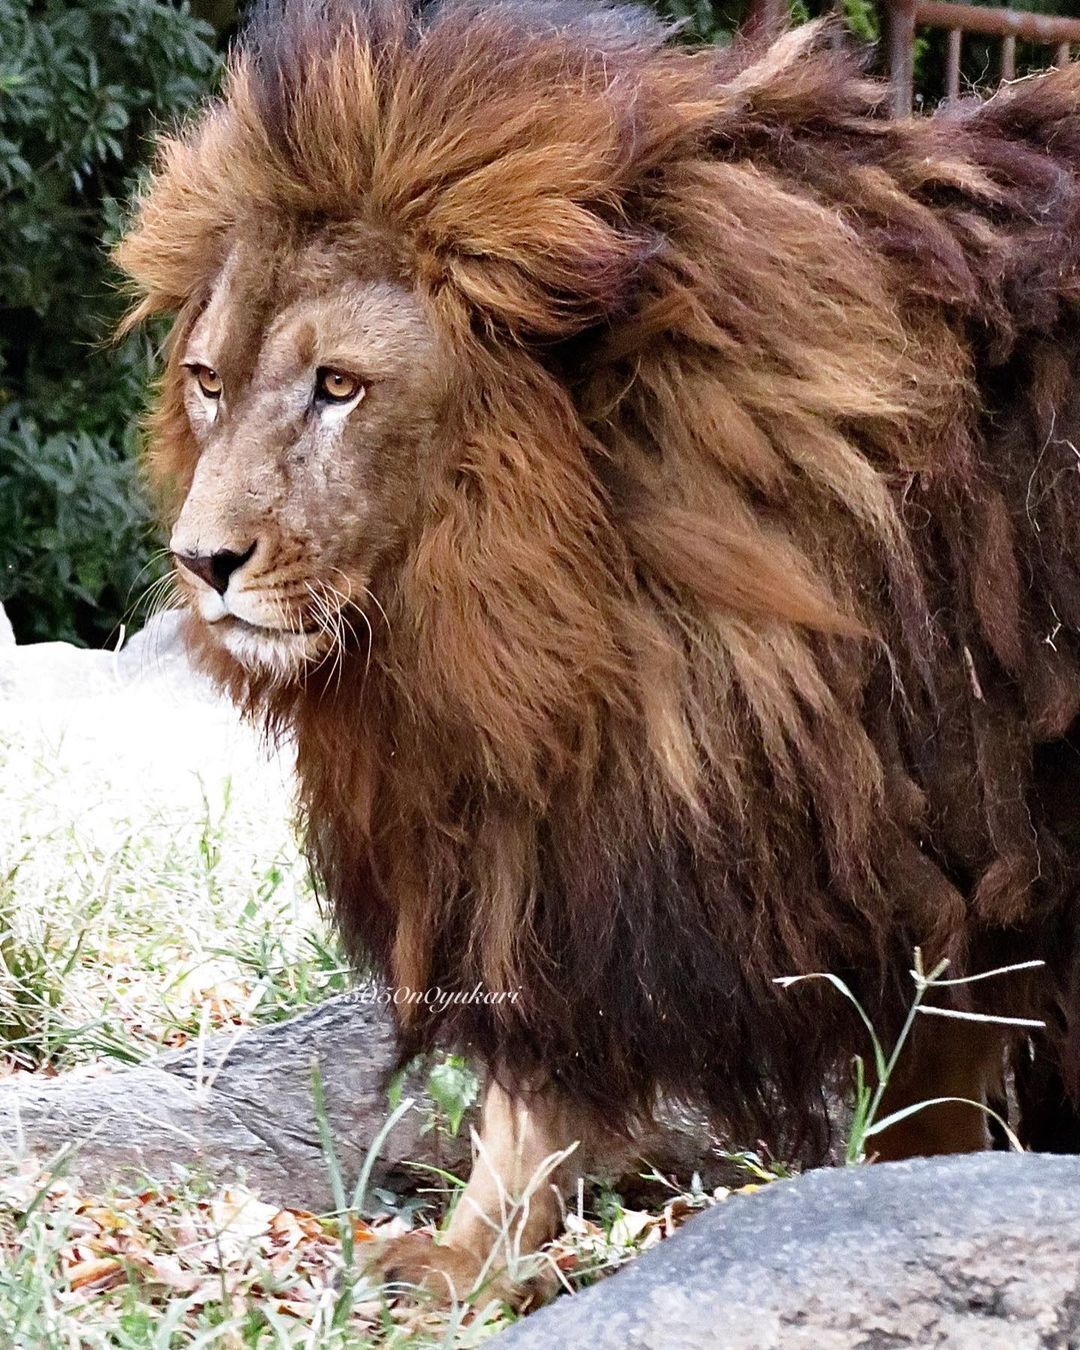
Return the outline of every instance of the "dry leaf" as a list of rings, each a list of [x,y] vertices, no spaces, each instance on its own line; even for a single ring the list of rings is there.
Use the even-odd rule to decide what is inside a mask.
[[[92,1286],[96,1289],[103,1289],[123,1279],[124,1272],[122,1263],[114,1258],[94,1258],[81,1261],[68,1268],[67,1273],[69,1284],[72,1290],[86,1289]]]
[[[210,1202],[210,1211],[215,1228],[223,1234],[227,1231],[231,1237],[257,1237],[267,1232],[270,1224],[280,1211],[276,1207],[260,1201],[249,1192],[238,1187],[225,1190]]]
[[[133,1262],[147,1278],[156,1283],[181,1292],[191,1292],[197,1285],[200,1277],[193,1272],[184,1270],[179,1260],[174,1256],[166,1254],[144,1253],[132,1258]]]

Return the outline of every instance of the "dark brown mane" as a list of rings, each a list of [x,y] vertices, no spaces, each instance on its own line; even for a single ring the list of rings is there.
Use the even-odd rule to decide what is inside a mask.
[[[396,0],[275,7],[239,51],[223,101],[162,149],[156,176],[120,256],[141,290],[136,315],[191,312],[236,235],[276,220],[298,232],[361,219],[386,234],[466,371],[447,438],[455,452],[404,549],[372,583],[388,619],[340,680],[281,695],[220,666],[238,698],[296,734],[309,847],[352,949],[402,986],[521,990],[518,1001],[406,1016],[403,1055],[444,1040],[527,1077],[543,1071],[611,1125],[648,1108],[657,1089],[709,1102],[722,1122],[766,1139],[821,1140],[820,1084],[866,1046],[833,992],[776,990],[774,976],[827,969],[852,981],[885,1031],[902,1010],[914,944],[977,966],[1004,952],[1053,960],[1057,995],[1075,1017],[1076,950],[1067,934],[1077,873],[1074,825],[1061,798],[1080,698],[1080,415],[1075,390],[1080,234],[1080,68],[929,120],[885,121],[882,90],[816,25],[789,34],[768,51],[672,49],[651,20],[582,5],[447,4],[426,18]],[[164,490],[190,477],[193,448],[167,375],[151,466]]]

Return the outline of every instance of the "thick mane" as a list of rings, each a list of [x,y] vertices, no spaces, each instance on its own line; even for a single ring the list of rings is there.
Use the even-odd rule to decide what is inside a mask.
[[[649,1105],[657,1088],[710,1101],[721,1120],[766,1137],[820,1138],[819,1084],[861,1044],[853,1020],[817,989],[778,994],[773,977],[825,968],[852,979],[887,1030],[906,996],[902,976],[916,942],[976,964],[1019,931],[1026,956],[1061,954],[1069,827],[1040,797],[1046,743],[1067,735],[1080,707],[1080,488],[1075,449],[1075,303],[1080,293],[1080,71],[1075,67],[935,119],[892,122],[879,115],[884,93],[820,25],[793,31],[768,50],[686,51],[641,13],[581,4],[449,3],[424,13],[396,0],[328,1],[268,9],[236,54],[222,101],[162,147],[156,173],[119,257],[140,288],[134,319],[171,311],[188,323],[238,235],[268,228],[329,235],[344,249],[352,222],[382,230],[467,372],[454,411],[453,454],[402,555],[372,581],[387,619],[339,681],[283,696],[230,673],[237,696],[296,733],[309,844],[347,936],[402,986],[522,990],[518,1001],[405,1017],[403,1054],[441,1039],[469,1046],[493,1065],[542,1068],[612,1124]],[[151,464],[160,487],[182,489],[194,454],[167,376]]]

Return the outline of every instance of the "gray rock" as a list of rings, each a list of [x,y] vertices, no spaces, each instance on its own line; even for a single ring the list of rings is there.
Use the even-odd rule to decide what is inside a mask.
[[[953,1350],[1071,1350],[1080,1345],[1080,1159],[1035,1155],[982,1155],[813,1172],[750,1196],[735,1195],[611,1278],[576,1296],[565,1297],[510,1329],[500,1339],[505,1350],[629,1350],[695,1350],[707,1347],[742,1350],[891,1350],[895,1347],[949,1347]]]
[[[54,702],[58,700],[81,699],[113,691],[118,685],[116,652],[89,650],[58,642],[0,646],[0,699],[14,701]]]
[[[134,634],[119,650],[90,650],[59,642],[35,643],[15,646],[13,638],[6,643],[2,627],[6,622],[0,610],[0,699],[43,704],[127,694],[128,690],[144,688],[156,694],[215,703],[221,698],[208,681],[190,667],[181,636],[182,613],[178,611],[165,611],[153,617],[144,629]]]
[[[11,646],[15,646],[15,638],[13,629],[2,604],[0,604],[0,647]]]
[[[178,1168],[195,1169],[218,1182],[242,1177],[269,1202],[315,1209],[332,1208],[330,1173],[322,1146],[312,1096],[312,1066],[318,1065],[336,1157],[346,1179],[355,1177],[390,1111],[383,1075],[393,1060],[389,1025],[381,1012],[345,995],[295,1018],[251,1032],[214,1034],[199,1047],[164,1054],[144,1066],[90,1077],[73,1074],[49,1080],[22,1078],[0,1085],[0,1140],[8,1149],[47,1158],[66,1146],[74,1147],[69,1169],[89,1184],[171,1177]],[[446,1142],[422,1132],[429,1114],[420,1106],[406,1114],[384,1142],[372,1174],[374,1184],[386,1184],[410,1160],[454,1166],[467,1162],[468,1136]],[[406,1087],[423,1095],[420,1083]]]
[[[0,1146],[46,1158],[71,1145],[75,1150],[70,1169],[90,1185],[125,1179],[168,1178],[179,1168],[196,1169],[219,1183],[242,1176],[269,1202],[320,1210],[333,1207],[330,1177],[312,1099],[312,1064],[318,1064],[336,1159],[348,1182],[358,1173],[390,1113],[385,1081],[394,1059],[392,1027],[385,1010],[354,995],[342,995],[288,1021],[247,1032],[214,1034],[199,1048],[167,1053],[140,1067],[94,1076],[71,1074],[48,1080],[27,1076],[0,1085]],[[433,1107],[418,1073],[406,1080],[403,1093],[416,1103],[381,1142],[371,1172],[372,1184],[396,1187],[407,1182],[415,1164],[468,1174],[471,1115],[455,1138],[430,1129]],[[641,1155],[663,1172],[688,1177],[696,1169],[714,1185],[722,1168],[698,1122],[675,1114],[641,1144]],[[642,1166],[634,1159],[630,1177]]]
[[[328,1171],[312,1100],[312,1066],[318,1065],[337,1157],[345,1175],[356,1175],[389,1110],[382,1076],[391,1059],[389,1029],[378,1011],[341,997],[289,1021],[237,1035],[217,1033],[198,1047],[163,1055],[141,1067],[90,1077],[75,1074],[44,1081],[24,1078],[0,1085],[0,1140],[10,1149],[48,1157],[67,1145],[74,1147],[71,1170],[90,1183],[169,1176],[180,1166],[197,1169],[218,1181],[242,1176],[270,1201],[323,1209],[332,1205]],[[406,1157],[431,1162],[432,1148],[419,1135],[425,1116],[418,1109],[406,1115],[387,1140],[372,1180],[383,1182]]]

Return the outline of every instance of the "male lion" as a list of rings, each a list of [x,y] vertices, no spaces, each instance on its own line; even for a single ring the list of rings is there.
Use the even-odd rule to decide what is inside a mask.
[[[141,294],[130,320],[175,315],[148,461],[169,522],[194,656],[247,710],[295,738],[307,845],[351,950],[402,991],[483,992],[439,1007],[400,1003],[401,1058],[439,1044],[461,1047],[489,1068],[481,1158],[441,1246],[410,1236],[384,1253],[385,1268],[466,1288],[489,1257],[502,1203],[534,1184],[542,1160],[575,1141],[630,1136],[661,1094],[702,1103],[735,1136],[813,1155],[825,1140],[823,1091],[865,1047],[863,1026],[824,983],[781,991],[775,977],[821,970],[845,977],[886,1036],[909,1002],[912,948],[953,959],[955,974],[1041,957],[1044,970],[950,991],[963,1009],[1044,1016],[1041,1069],[1062,1110],[1024,1128],[1071,1129],[1065,1086],[1080,1087],[1077,1053],[1080,747],[1080,184],[1080,70],[1072,67],[930,119],[886,120],[883,91],[820,26],[793,31],[769,49],[687,50],[641,13],[576,3],[448,3],[424,14],[406,0],[287,2],[264,11],[239,49],[222,99],[160,147],[159,162],[118,256]],[[1006,1035],[983,1023],[927,1020],[890,1090],[889,1106],[938,1095],[982,1099],[1000,1083]],[[881,1137],[881,1156],[983,1147],[986,1117],[971,1105],[923,1111]],[[552,1188],[537,1185],[514,1236],[524,1251],[548,1238],[559,1214]]]

